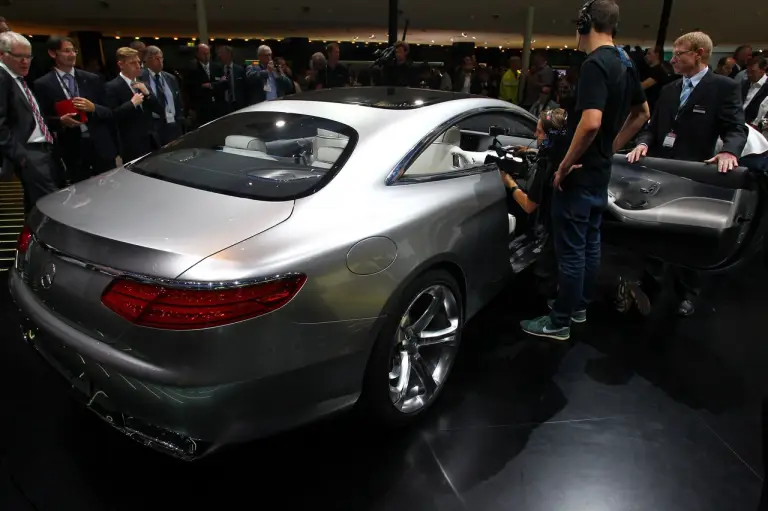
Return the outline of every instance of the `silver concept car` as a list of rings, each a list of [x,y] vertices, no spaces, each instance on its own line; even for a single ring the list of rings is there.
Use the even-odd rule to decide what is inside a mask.
[[[420,89],[352,88],[314,92],[262,103],[217,120],[136,161],[39,200],[19,240],[16,264],[9,278],[10,291],[22,314],[24,339],[61,373],[87,405],[113,426],[145,444],[189,460],[220,447],[291,427],[358,403],[384,423],[404,423],[429,409],[449,376],[464,325],[507,284],[508,278],[532,263],[546,235],[532,219],[510,214],[498,166],[485,160],[494,137],[504,145],[533,143],[536,118],[506,102],[478,97]],[[743,259],[762,235],[765,190],[744,168],[725,175],[703,164],[647,159],[633,167],[617,155],[604,234],[621,244],[700,269],[722,270]]]

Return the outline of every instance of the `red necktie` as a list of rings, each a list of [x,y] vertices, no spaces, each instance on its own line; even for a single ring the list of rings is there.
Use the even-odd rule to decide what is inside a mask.
[[[53,139],[37,107],[37,105],[30,90],[22,77],[17,77],[26,95],[34,116],[36,122],[45,138],[46,143],[53,143]]]

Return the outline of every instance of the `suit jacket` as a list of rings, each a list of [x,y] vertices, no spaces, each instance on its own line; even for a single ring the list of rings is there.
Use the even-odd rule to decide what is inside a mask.
[[[653,114],[647,127],[638,137],[638,143],[647,144],[649,156],[690,161],[702,161],[712,158],[715,154],[718,137],[723,141],[723,152],[727,152],[739,157],[746,143],[748,133],[742,106],[740,84],[730,78],[717,75],[710,69],[691,93],[685,105],[679,109],[683,80],[679,79],[663,87]],[[672,132],[676,134],[673,148],[662,147],[666,136]]]
[[[165,71],[161,71],[161,75],[164,81],[167,83],[173,97],[172,99],[174,103],[176,124],[177,122],[181,127],[185,122],[183,106],[181,95],[181,90],[178,81],[174,75]],[[152,84],[155,81],[149,69],[143,69],[140,79],[146,84],[150,91],[152,91]],[[163,114],[160,119],[166,119]],[[170,98],[166,98],[166,102],[170,100]]]
[[[757,93],[744,111],[746,122],[751,123],[754,121],[758,114],[760,105],[765,98],[768,97],[768,80],[759,90]],[[746,103],[746,98],[751,84],[750,84],[749,80],[745,80],[742,84],[742,101]]]
[[[234,84],[234,91],[235,101],[230,105],[236,110],[242,108],[248,105],[248,92],[246,80],[245,67],[232,63],[232,77],[229,78]],[[230,90],[231,85],[228,82],[223,88],[226,99],[226,91]],[[221,66],[225,75],[226,75],[226,66]]]
[[[140,157],[158,147],[159,142],[154,131],[152,112],[164,117],[164,109],[155,96],[150,91],[150,95],[146,97],[140,107],[135,107],[131,102],[134,92],[120,74],[105,85],[106,103],[112,111],[116,123],[120,149],[119,153],[124,163]]]
[[[199,61],[195,61],[193,68],[188,74],[186,81],[191,105],[191,109],[196,111],[199,119],[203,122],[207,122],[216,118],[224,113],[224,92],[228,84],[219,79],[224,76],[223,68],[217,63],[211,61],[209,66],[210,76],[205,72],[205,70]],[[211,84],[211,88],[204,87],[203,84]]]
[[[256,104],[266,100],[266,93],[264,89],[269,74],[267,70],[259,65],[250,66],[246,71],[246,80],[248,92],[249,104]],[[294,87],[292,79],[284,75],[275,76],[275,81],[277,89],[277,96],[282,97],[290,92]]]
[[[74,72],[80,96],[89,100],[95,105],[95,111],[87,114],[87,124],[89,135],[100,158],[113,161],[117,154],[117,148],[114,138],[114,128],[112,110],[105,106],[104,84],[97,75],[77,69]],[[68,99],[55,70],[51,71],[34,82],[34,89],[42,111],[47,123],[56,134],[58,144],[63,152],[69,150],[80,152],[79,140],[81,132],[79,128],[67,128],[61,125],[60,118],[55,109],[55,103]]]
[[[13,78],[4,68],[0,67],[0,155],[2,155],[2,167],[0,171],[0,178],[5,179],[9,178],[19,171],[27,156],[25,146],[36,127],[34,116],[30,105],[17,84]]]

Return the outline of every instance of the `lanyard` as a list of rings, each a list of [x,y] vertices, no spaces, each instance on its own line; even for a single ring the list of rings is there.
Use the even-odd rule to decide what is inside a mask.
[[[68,99],[71,99],[79,95],[79,88],[75,78],[73,76],[73,81],[75,88],[74,92],[71,90],[63,79],[59,72],[56,70],[54,70],[59,82],[65,91],[69,95]]]

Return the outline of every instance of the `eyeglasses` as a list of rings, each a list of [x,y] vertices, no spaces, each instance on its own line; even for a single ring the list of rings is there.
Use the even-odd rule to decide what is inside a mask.
[[[25,60],[32,61],[34,57],[33,56],[32,54],[19,54],[11,52],[7,52],[7,54],[14,58],[18,60]]]
[[[685,50],[681,51],[673,52],[672,57],[673,58],[678,58],[685,54],[690,53],[694,53],[697,51],[693,50]]]

